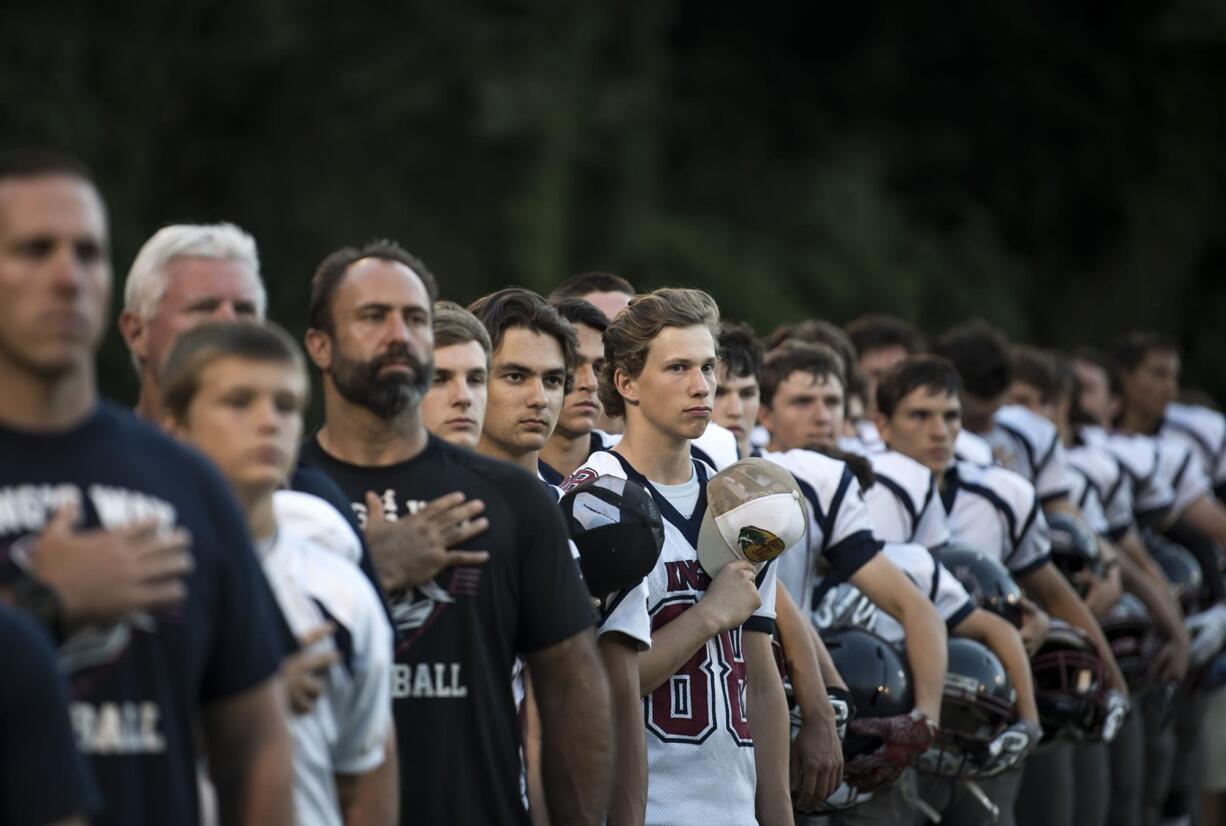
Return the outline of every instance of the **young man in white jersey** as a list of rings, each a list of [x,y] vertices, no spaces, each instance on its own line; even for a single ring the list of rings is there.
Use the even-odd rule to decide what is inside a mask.
[[[1138,532],[1132,506],[1132,489],[1120,460],[1100,444],[1086,444],[1072,424],[1075,412],[1081,418],[1077,400],[1081,392],[1071,367],[1034,348],[1015,347],[1010,400],[1049,418],[1057,426],[1068,453],[1070,465],[1080,477],[1071,497],[1088,519],[1099,513],[1100,521],[1090,526],[1101,535],[1101,548],[1118,547],[1122,585],[1143,601],[1163,644],[1152,656],[1152,676],[1160,682],[1179,683],[1187,671],[1189,642],[1181,611],[1164,575],[1149,556]],[[1154,810],[1161,802],[1148,790],[1166,787],[1153,781],[1165,772],[1157,763],[1166,752],[1162,747],[1147,748],[1147,739],[1163,737],[1155,733],[1165,715],[1166,700],[1151,692],[1149,697],[1143,694],[1110,748],[1109,785],[1099,773],[1105,768],[1101,744],[1082,744],[1076,749],[1074,768],[1078,777],[1078,821],[1102,822],[1104,804],[1108,823],[1120,826],[1139,824],[1145,809]],[[1095,609],[1093,586],[1086,603]]]
[[[860,485],[848,464],[814,451],[834,444],[841,435],[844,412],[843,364],[830,347],[789,340],[767,354],[762,373],[760,421],[770,435],[763,457],[782,465],[794,474],[811,510],[810,530],[803,556],[794,552],[780,561],[780,579],[798,595],[798,600],[817,625],[825,596],[847,580],[907,629],[906,644],[915,686],[916,705],[908,721],[909,730],[898,739],[925,739],[921,724],[935,731],[945,667],[945,627],[927,595],[914,588],[898,568],[877,551],[882,545],[873,535]],[[885,823],[905,815],[907,806],[895,789],[880,790],[872,801],[837,815],[839,823]],[[894,772],[901,772],[927,745],[895,749]],[[858,766],[849,765],[849,779],[855,782]],[[900,745],[886,736],[892,747]]]
[[[478,319],[462,307],[449,301],[436,301],[434,308],[433,320],[434,340],[434,370],[430,386],[422,399],[421,412],[424,425],[431,433],[457,446],[475,448],[480,438],[486,409],[491,348],[488,333]]]
[[[1016,631],[1005,620],[975,608],[964,588],[927,550],[949,541],[944,508],[936,494],[930,470],[893,451],[869,452],[875,484],[865,482],[869,521],[875,537],[885,542],[882,555],[900,569],[923,596],[930,599],[950,633],[980,641],[997,654],[1020,689],[1018,705],[1022,723],[1006,737],[1010,766],[1020,762],[1038,741],[1038,721],[1026,652]],[[795,406],[804,395],[787,395],[787,385],[803,387],[806,374],[813,386],[821,386],[827,402],[816,417],[823,423],[829,418],[829,427],[815,427],[813,449],[834,450],[843,421],[841,366],[834,352],[819,345],[792,345],[770,354],[763,376],[767,393],[785,412],[780,418],[789,426],[772,429],[772,444],[784,450],[793,446],[788,439],[805,432],[799,415],[788,415],[787,405]],[[830,588],[821,602],[812,607],[819,624],[845,623],[853,616],[897,646],[908,642],[902,624],[880,611],[860,594],[853,581]],[[921,775],[919,794],[949,822],[974,822],[983,815],[982,807],[959,784]],[[910,542],[916,520],[901,504],[926,495],[916,490],[927,489],[926,507],[917,508],[924,535],[930,535],[931,547]],[[880,814],[895,814],[900,802],[896,792],[893,800],[884,795],[860,812],[859,823],[876,808]],[[899,483],[876,475],[878,466],[901,476],[913,490],[909,494]],[[871,496],[880,486],[879,497]]]
[[[792,788],[797,810],[810,812],[837,790],[842,773],[842,750],[837,741],[837,731],[828,684],[839,697],[847,688],[808,617],[801,612],[783,584],[778,583],[776,597],[778,639],[791,681],[793,697],[802,720],[791,745]],[[740,456],[761,455],[751,444],[750,437],[758,419],[760,377],[765,350],[749,325],[724,322],[721,326],[719,341],[720,359],[712,420],[735,435]]]
[[[938,356],[917,356],[902,361],[883,376],[878,388],[878,427],[887,445],[927,465],[936,477],[948,513],[952,540],[976,548],[999,559],[1042,610],[1085,631],[1105,665],[1110,690],[1106,698],[1110,712],[1104,726],[1104,740],[1113,738],[1127,711],[1127,687],[1097,621],[1050,560],[1046,523],[1034,488],[1020,476],[1002,467],[978,465],[954,458],[954,443],[961,424],[961,382],[952,362]],[[1036,650],[1046,632],[1046,619],[1030,610],[1021,630],[1031,651]],[[1004,775],[994,786],[994,798],[1004,811],[1018,794],[1018,775]],[[1044,799],[1071,812],[1071,790],[1067,788]]]
[[[332,627],[332,635],[316,644],[317,653],[335,652],[332,664],[321,677],[324,692],[308,712],[290,718],[294,743],[294,798],[297,823],[306,826],[392,826],[398,817],[396,792],[374,772],[384,763],[384,748],[390,729],[391,630],[379,597],[355,564],[277,522],[272,499],[294,467],[308,385],[304,360],[293,341],[279,328],[251,323],[209,323],[182,334],[171,347],[159,378],[165,427],[212,458],[228,480],[244,510],[263,567],[284,618],[296,636],[303,637],[323,624]]]
[[[957,369],[962,381],[963,428],[988,442],[995,462],[1021,475],[1034,486],[1044,511],[1050,513],[1058,510],[1076,513],[1068,495],[1072,485],[1063,448],[1053,425],[1042,417],[1023,407],[1005,403],[1012,373],[1012,359],[1008,340],[999,329],[981,319],[951,328],[938,338],[934,352],[949,359]]]
[[[573,382],[578,358],[578,339],[571,325],[539,295],[520,288],[507,288],[476,300],[469,309],[489,334],[491,349],[488,404],[477,452],[510,462],[538,476],[548,485],[540,470],[540,451],[550,440]],[[609,818],[612,824],[641,824],[645,784],[644,746],[639,699],[639,652],[649,647],[651,639],[644,584],[605,602],[612,607],[601,615],[597,633],[600,653],[609,677],[617,736],[615,802]],[[524,754],[528,767],[529,795],[536,823],[545,800],[539,788],[535,701],[528,701]]]
[[[1218,554],[1213,546],[1226,547],[1226,509],[1213,492],[1210,473],[1217,468],[1204,466],[1200,446],[1186,433],[1165,427],[1166,408],[1177,399],[1181,364],[1179,350],[1173,341],[1158,333],[1134,331],[1117,338],[1109,350],[1119,374],[1120,406],[1116,424],[1119,431],[1134,436],[1152,436],[1158,443],[1160,471],[1175,491],[1175,503],[1166,533],[1196,555],[1205,580],[1209,605],[1186,619],[1192,635],[1191,658],[1193,667],[1198,667],[1220,652],[1226,641],[1226,591],[1216,559]],[[1199,805],[1199,766],[1194,757],[1204,733],[1205,711],[1209,696],[1205,691],[1184,685],[1175,723],[1177,745],[1169,795],[1163,811],[1169,817],[1189,817]],[[1223,759],[1215,754],[1215,763]]]
[[[706,481],[716,471],[690,455],[690,445],[709,425],[716,375],[719,310],[709,295],[697,290],[665,289],[634,298],[605,331],[605,364],[599,391],[607,413],[625,417],[625,434],[612,452],[598,451],[568,480],[568,486],[598,475],[610,474],[637,481],[650,491],[665,519],[665,545],[656,568],[647,578],[653,645],[639,657],[640,692],[644,699],[648,770],[646,823],[792,824],[788,776],[788,719],[783,687],[771,650],[770,635],[774,629],[775,564],[767,563],[759,573],[749,561],[729,562],[712,579],[698,563],[697,532],[706,511]]]

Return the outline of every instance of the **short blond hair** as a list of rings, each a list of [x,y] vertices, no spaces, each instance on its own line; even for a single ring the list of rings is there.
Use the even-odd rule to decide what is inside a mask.
[[[614,383],[615,372],[619,370],[636,379],[645,366],[652,342],[664,329],[703,326],[709,330],[716,347],[719,339],[720,316],[718,306],[712,297],[702,290],[681,288],[662,288],[653,292],[636,296],[611,322],[603,334],[605,361],[598,388],[598,396],[607,414],[614,416],[625,416],[625,402]]]

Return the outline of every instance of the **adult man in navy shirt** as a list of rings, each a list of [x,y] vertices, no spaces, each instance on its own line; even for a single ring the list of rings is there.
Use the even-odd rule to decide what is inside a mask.
[[[54,625],[61,632],[60,663],[69,680],[71,716],[78,746],[88,756],[104,802],[96,824],[195,824],[198,820],[196,775],[197,735],[202,736],[224,823],[291,824],[290,747],[277,675],[280,656],[272,616],[272,603],[236,506],[217,472],[205,460],[97,396],[93,353],[104,331],[111,284],[105,206],[84,169],[65,159],[22,153],[0,157],[0,347],[0,533],[5,590],[17,594],[36,580],[64,599]],[[109,555],[116,577],[139,570],[125,586],[134,598],[123,609],[88,599],[92,588],[64,558],[90,559],[89,546]]]

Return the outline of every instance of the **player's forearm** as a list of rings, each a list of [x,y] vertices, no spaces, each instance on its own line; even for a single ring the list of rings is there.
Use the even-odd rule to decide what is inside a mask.
[[[381,764],[370,771],[357,775],[337,776],[337,784],[343,819],[345,826],[395,826],[399,816],[399,785],[398,762],[394,727],[390,726],[384,749],[384,758]]]
[[[783,686],[771,652],[769,635],[759,632],[745,631],[742,638],[747,670],[746,709],[753,738],[756,775],[755,808],[760,826],[792,826],[793,820],[789,783],[788,751],[790,743],[790,728]]]
[[[647,771],[642,703],[639,693],[638,651],[632,641],[620,634],[612,633],[600,637],[599,648],[609,682],[614,729],[615,757],[611,797],[607,822],[609,826],[642,826],[645,818],[647,782]]]
[[[1039,723],[1032,676],[1028,655],[1020,635],[1015,628],[1002,618],[981,609],[977,609],[953,629],[953,634],[981,642],[998,657],[1009,676],[1017,695],[1016,703],[1020,719]]]
[[[1135,529],[1131,529],[1118,540],[1117,547],[1122,551],[1122,557],[1130,560],[1133,565],[1144,572],[1155,583],[1165,583],[1166,579],[1162,570],[1145,548],[1142,539]]]
[[[205,710],[205,727],[210,773],[216,788],[222,826],[291,826],[295,820],[292,799],[292,745],[286,721],[286,712],[280,679],[272,678],[237,696],[214,703]]]
[[[1149,612],[1155,628],[1162,637],[1169,640],[1187,640],[1187,631],[1183,623],[1182,612],[1165,581],[1157,582],[1145,571],[1136,566],[1128,556],[1121,556],[1121,574],[1124,587],[1141,601]]]
[[[650,649],[639,656],[639,674],[640,696],[647,696],[672,676],[710,639],[720,632],[719,626],[702,607],[701,601],[652,633]]]
[[[784,587],[779,585],[776,594],[776,625],[785,660],[788,664],[795,701],[804,719],[810,720],[819,715],[833,718],[834,713],[829,701],[825,682],[822,678],[817,649],[809,630],[810,624],[804,618]]]
[[[939,720],[941,702],[947,667],[948,652],[946,627],[935,608],[918,590],[913,587],[902,604],[901,615],[898,619],[904,630],[906,650],[914,681],[915,706],[934,720]]]
[[[609,688],[591,631],[584,632],[546,651],[528,656],[528,669],[531,673],[540,720],[542,745],[540,762],[550,822],[555,826],[594,826],[602,822],[607,810],[611,779],[613,744]]]
[[[845,691],[849,688],[835,666],[823,641],[816,627],[809,625],[808,630],[817,654],[820,674],[825,686],[839,688]]]

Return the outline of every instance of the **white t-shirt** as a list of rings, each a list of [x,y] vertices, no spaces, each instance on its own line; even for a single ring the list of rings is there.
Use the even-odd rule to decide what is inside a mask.
[[[280,609],[292,632],[299,637],[329,621],[338,629],[331,637],[317,644],[319,650],[336,649],[342,659],[327,672],[325,691],[308,714],[291,716],[289,722],[293,743],[293,794],[297,823],[303,826],[338,826],[342,823],[334,774],[364,774],[381,765],[391,720],[392,633],[386,615],[371,584],[355,565],[317,543],[282,528],[273,546],[262,554],[262,565]]]
[[[982,437],[963,428],[959,430],[954,442],[955,457],[960,460],[980,465],[992,465],[995,461],[992,446]]]
[[[927,467],[897,451],[889,450],[867,454],[877,481],[864,494],[874,535],[886,543],[917,543],[928,548],[935,548],[949,541],[948,517],[936,487],[933,475]]]
[[[1050,540],[1047,525],[1034,487],[1020,475],[1000,466],[982,466],[958,460],[946,473],[942,483],[942,498],[948,514],[951,541],[972,547],[998,559],[1017,578],[1049,562],[1050,557]]]
[[[815,586],[825,577],[825,569],[831,568],[836,581],[846,580],[880,550],[880,543],[874,536],[864,495],[848,464],[813,451],[794,449],[786,452],[764,453],[762,457],[790,471],[800,487],[808,508],[809,530],[804,544],[784,553],[778,560],[779,578],[802,612],[811,610]]]
[[[706,824],[754,824],[756,779],[753,747],[745,696],[746,672],[741,639],[744,631],[774,632],[776,563],[767,563],[757,574],[761,606],[741,627],[709,639],[675,674],[644,699],[648,775],[647,824],[701,823]],[[692,460],[700,491],[694,512],[682,515],[654,485],[612,452],[594,452],[578,471],[629,478],[646,486],[664,516],[665,544],[657,566],[646,579],[652,629],[658,630],[694,605],[705,595],[712,579],[701,569],[696,548],[698,531],[706,507],[705,486],[715,469],[698,460]]]

